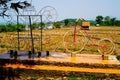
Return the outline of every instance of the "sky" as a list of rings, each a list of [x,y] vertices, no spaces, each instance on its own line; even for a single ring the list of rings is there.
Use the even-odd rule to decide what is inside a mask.
[[[70,18],[84,18],[86,20],[95,20],[96,18],[96,16],[101,15],[104,17],[107,16],[111,16],[109,17],[114,18],[115,16],[115,18],[120,20],[120,10],[119,8],[120,0],[27,0],[28,2],[32,2],[32,4],[35,8],[36,9],[36,13],[37,15],[40,11],[40,10],[44,9],[42,8],[46,6],[50,6],[54,7],[57,12],[57,15],[56,14],[51,16],[53,17],[53,18],[57,16],[57,19],[56,17],[55,21],[65,20],[63,19]],[[51,14],[53,12],[55,12],[51,10]],[[23,1],[25,0],[21,0],[19,1]],[[0,21],[2,20],[0,17]]]
[[[57,10],[58,16],[57,15],[57,20],[62,20],[66,18],[83,18],[89,20],[95,20],[96,16],[101,15],[104,17],[106,16],[110,16],[111,18],[116,17],[118,19],[120,19],[120,10],[119,8],[120,0],[32,0],[32,5],[34,5],[37,11],[41,10],[43,7],[48,6],[48,5],[53,7]]]

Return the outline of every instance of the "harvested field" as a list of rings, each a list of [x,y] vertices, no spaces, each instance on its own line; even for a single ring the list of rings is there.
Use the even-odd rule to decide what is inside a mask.
[[[42,51],[59,52],[66,52],[66,51],[63,44],[63,37],[66,32],[70,30],[72,30],[72,28],[60,28],[62,29],[57,29],[43,30],[42,36],[43,34],[42,41]],[[118,55],[120,55],[120,27],[90,27],[90,30],[88,30],[89,35],[92,36],[96,37],[98,39],[104,38],[108,38],[112,40],[114,42],[115,46],[115,52],[114,50],[113,54]],[[15,49],[16,50],[18,45],[16,44],[18,43],[17,36],[17,32],[8,32],[4,33],[0,33],[0,53],[3,53],[11,49]],[[30,38],[30,33],[27,33],[30,31],[26,31],[24,32],[20,32],[20,36],[22,37],[20,40],[20,50],[25,51],[31,50],[31,40],[27,38]],[[38,30],[33,30],[33,34],[35,39],[34,41],[34,45],[35,51],[39,51],[41,48],[41,32]],[[85,46],[85,47],[82,51],[81,53],[84,54],[84,53],[91,54],[101,54],[97,51],[97,47],[93,46],[88,45],[90,46]]]
[[[42,45],[43,52],[44,51],[50,51],[50,53],[55,52],[65,52],[63,56],[59,55],[58,53],[50,56],[49,58],[45,57],[40,58],[35,58],[35,60],[29,60],[27,54],[27,60],[20,60],[23,59],[19,55],[17,60],[15,60],[10,58],[5,59],[1,59],[1,65],[0,72],[2,72],[0,77],[2,80],[2,78],[6,79],[7,77],[14,78],[17,80],[27,80],[25,79],[32,80],[74,80],[89,79],[93,80],[98,79],[120,79],[119,70],[120,69],[118,60],[110,60],[110,62],[106,60],[102,60],[101,55],[97,55],[98,57],[92,57],[93,55],[90,54],[92,54],[96,55],[96,54],[101,54],[97,51],[97,47],[88,45],[89,46],[85,46],[81,53],[78,53],[76,58],[72,58],[71,59],[70,54],[67,54],[67,53],[63,45],[63,37],[66,32],[70,30],[72,30],[72,28],[60,28],[62,29],[57,29],[43,30]],[[99,40],[102,38],[109,38],[114,42],[115,46],[115,50],[113,53],[113,55],[120,55],[120,27],[90,27],[90,30],[87,30],[90,36],[94,36],[95,37]],[[3,54],[9,50],[12,49],[17,50],[18,47],[17,42],[18,44],[17,36],[17,32],[7,32],[5,33],[0,33],[0,50],[1,54]],[[24,31],[26,32],[20,32],[20,50],[22,51],[26,51],[31,50],[31,43],[29,31]],[[34,40],[34,44],[35,51],[39,51],[41,48],[41,35],[39,30],[33,30]],[[64,57],[66,56],[64,55],[69,55],[69,57]],[[78,62],[82,62],[80,64],[76,63]],[[97,63],[93,64],[93,62],[94,61]],[[87,56],[85,55],[90,55],[92,56]],[[2,63],[7,63],[7,65]],[[14,74],[11,74],[11,70],[12,72]],[[88,62],[91,61],[91,63]],[[77,56],[80,55],[82,56]],[[69,62],[64,62],[67,61]],[[98,63],[99,61],[99,65]]]

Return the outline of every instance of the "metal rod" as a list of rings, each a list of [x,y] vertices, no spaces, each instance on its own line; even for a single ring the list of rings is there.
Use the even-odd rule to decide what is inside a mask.
[[[17,17],[17,21],[18,29],[18,50],[20,50],[20,44],[19,37],[20,39],[19,32],[19,16],[24,16],[22,17],[27,16],[29,17],[30,30],[31,38],[32,47],[31,45],[32,52],[34,55],[35,51],[34,46],[34,42],[32,30],[31,21],[31,16],[40,16],[41,22],[41,41],[40,39],[41,43],[41,52],[42,50],[42,27],[43,29],[42,24],[42,15],[19,15],[18,13]]]
[[[31,40],[32,46],[31,47],[33,56],[34,58],[34,43],[32,31],[31,21],[31,17],[29,16],[30,28]]]
[[[42,24],[42,15],[40,16],[41,22],[41,53],[42,51],[42,27],[43,29]]]
[[[18,39],[18,50],[20,50],[20,45],[19,36],[20,38],[19,29],[19,16],[17,14],[17,27]]]
[[[76,32],[77,23],[76,21],[74,29],[74,42],[76,42],[76,34],[77,30]]]

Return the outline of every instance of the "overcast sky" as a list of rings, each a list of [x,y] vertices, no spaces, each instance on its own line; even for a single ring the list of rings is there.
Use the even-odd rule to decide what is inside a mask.
[[[57,10],[58,16],[57,20],[61,20],[67,18],[76,18],[81,17],[87,19],[93,19],[93,20],[95,19],[97,15],[102,15],[104,18],[104,16],[117,17],[115,18],[120,19],[120,0],[32,0],[32,3],[36,8],[38,12],[42,7],[47,6],[49,5],[54,7]]]

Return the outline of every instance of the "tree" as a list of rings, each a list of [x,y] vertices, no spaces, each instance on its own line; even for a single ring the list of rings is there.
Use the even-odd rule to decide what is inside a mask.
[[[65,26],[68,26],[69,22],[69,19],[66,19],[64,20]]]
[[[75,22],[69,22],[69,26],[74,26]]]
[[[20,2],[20,1],[15,3],[11,2],[14,0],[0,0],[0,17],[1,15],[4,19],[4,16],[10,16],[5,12],[10,9],[10,8],[14,10],[18,13],[19,13],[19,9],[23,9],[29,6],[31,6],[31,4],[26,1]]]
[[[104,19],[104,24],[106,25],[110,25],[111,24],[110,21],[110,19],[111,21],[110,16],[106,16]]]
[[[120,26],[120,20],[116,20],[115,23],[116,26]]]
[[[103,16],[99,15],[96,17],[96,22],[97,24],[101,24],[103,19]]]
[[[110,21],[110,16],[107,16],[103,19],[106,21]]]
[[[116,18],[111,18],[111,20],[110,21],[112,26],[116,25],[115,24]]]
[[[61,24],[60,22],[55,22],[52,24],[56,27],[54,28],[60,28]]]

